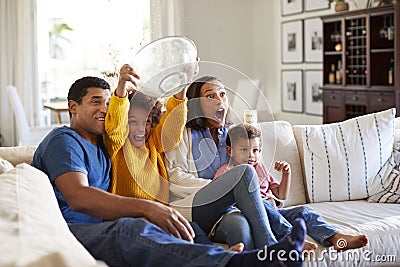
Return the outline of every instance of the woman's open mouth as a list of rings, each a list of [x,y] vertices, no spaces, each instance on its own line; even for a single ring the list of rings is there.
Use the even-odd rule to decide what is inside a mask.
[[[217,117],[217,120],[222,121],[224,118],[225,114],[225,110],[224,108],[220,108],[220,110],[219,108],[215,114],[216,119]]]

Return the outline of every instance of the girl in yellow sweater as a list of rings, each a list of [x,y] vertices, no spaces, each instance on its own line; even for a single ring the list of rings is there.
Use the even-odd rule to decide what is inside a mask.
[[[156,128],[151,128],[152,121],[151,110],[155,103],[154,99],[136,91],[129,102],[126,87],[126,82],[131,82],[136,85],[134,78],[140,79],[130,65],[126,64],[120,68],[120,76],[118,85],[110,100],[109,107],[105,120],[106,133],[105,144],[110,155],[112,166],[112,177],[109,191],[119,195],[139,198],[168,203],[169,191],[168,178],[163,160],[164,152],[174,149],[182,139],[182,133],[186,122],[187,112],[186,87],[180,92],[169,98],[166,105],[166,111]]]

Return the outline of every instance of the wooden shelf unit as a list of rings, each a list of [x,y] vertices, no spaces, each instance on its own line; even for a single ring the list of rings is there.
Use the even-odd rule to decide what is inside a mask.
[[[328,123],[342,121],[354,117],[395,107],[397,108],[397,117],[400,113],[400,4],[393,4],[384,6],[354,11],[341,12],[321,17],[323,21],[324,44],[323,55],[323,122]],[[337,69],[338,65],[342,66],[340,71],[341,75],[335,77],[342,77],[332,83],[328,83],[332,65]],[[388,72],[392,65],[393,83],[389,83]]]

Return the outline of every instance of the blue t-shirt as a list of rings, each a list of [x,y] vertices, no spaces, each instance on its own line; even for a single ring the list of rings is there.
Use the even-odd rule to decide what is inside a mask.
[[[34,155],[32,165],[47,174],[51,182],[61,211],[67,223],[97,223],[103,220],[100,218],[94,217],[78,212],[74,212],[67,203],[55,184],[55,179],[66,172],[81,172],[87,176],[89,185],[104,190],[108,189],[110,181],[110,177],[111,163],[106,149],[100,136],[97,145],[93,145],[82,137],[72,128],[64,126],[52,130],[45,138],[38,147]]]
[[[229,157],[226,150],[226,146],[227,128],[222,128],[218,129],[218,146],[216,146],[211,134],[210,130],[208,128],[204,130],[191,130],[192,142],[192,152],[196,168],[198,173],[198,177],[206,179],[212,179],[219,168],[223,165],[229,163]]]

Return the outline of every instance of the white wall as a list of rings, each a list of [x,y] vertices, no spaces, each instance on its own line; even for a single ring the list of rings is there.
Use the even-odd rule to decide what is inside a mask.
[[[255,76],[261,77],[261,80],[264,85],[265,93],[273,111],[275,120],[286,120],[293,124],[318,124],[322,123],[322,116],[309,115],[297,113],[282,112],[281,85],[281,70],[284,69],[322,69],[322,64],[312,64],[308,63],[292,64],[281,64],[282,55],[281,46],[281,22],[316,17],[333,12],[333,10],[328,10],[309,12],[304,12],[300,14],[281,17],[281,1],[275,1],[255,0],[254,11],[255,9],[255,53],[260,56],[255,57]]]
[[[252,79],[260,80],[263,92],[270,106],[275,120],[286,120],[293,124],[322,124],[322,116],[282,112],[281,107],[281,70],[294,68],[306,70],[313,69],[322,69],[322,64],[301,63],[297,64],[281,64],[281,23],[284,21],[302,19],[319,16],[334,12],[333,8],[321,11],[306,12],[296,15],[281,17],[281,1],[270,0],[184,0],[185,21],[184,32],[189,38],[193,39],[198,47],[199,55],[202,60],[224,63],[241,71]]]
[[[253,59],[255,55],[253,50],[255,40],[254,39],[255,32],[254,25],[254,0],[184,0],[185,24],[184,33],[196,43],[201,60],[218,62],[234,67],[252,77],[254,70]]]

